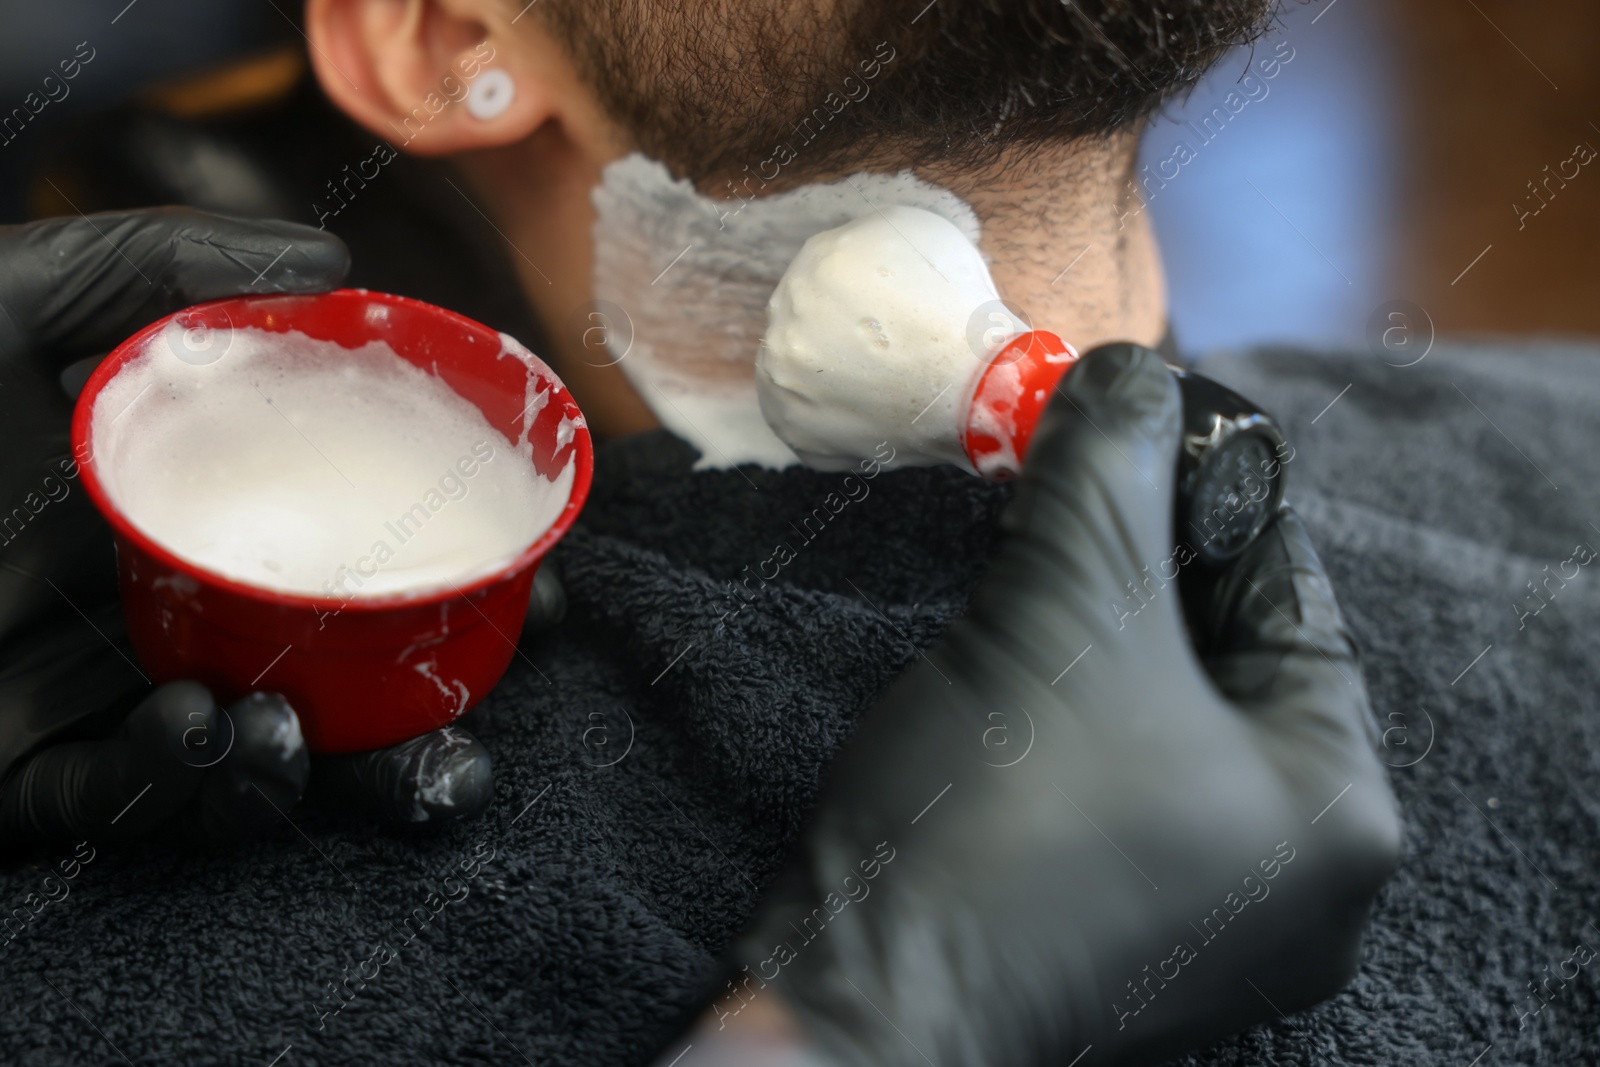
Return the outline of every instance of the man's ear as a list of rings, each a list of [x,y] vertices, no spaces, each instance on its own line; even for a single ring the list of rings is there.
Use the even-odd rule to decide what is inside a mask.
[[[326,93],[349,116],[396,148],[428,157],[520,142],[552,116],[555,99],[550,83],[530,62],[531,51],[506,27],[474,17],[481,8],[472,0],[308,0],[305,24],[312,65]],[[513,90],[509,105],[490,118],[477,118],[468,110],[466,97],[482,73],[495,68],[509,76]]]

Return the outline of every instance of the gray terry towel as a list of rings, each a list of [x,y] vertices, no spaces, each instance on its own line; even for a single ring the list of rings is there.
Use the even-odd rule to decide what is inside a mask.
[[[0,940],[0,1063],[277,1063],[621,1064],[639,1062],[691,1006],[801,825],[827,762],[876,693],[959,614],[994,545],[994,521],[1007,493],[950,470],[912,471],[856,480],[804,471],[692,472],[688,447],[660,433],[602,449],[594,498],[560,553],[573,610],[559,634],[527,647],[475,719],[497,762],[497,803],[484,819],[425,840],[384,837],[305,808],[278,839],[210,857],[83,850],[64,878],[57,859],[0,870],[0,900],[11,917]],[[1569,562],[1600,544],[1600,352],[1575,346],[1440,347],[1415,367],[1393,369],[1367,354],[1267,352],[1207,359],[1200,366],[1278,413],[1295,448],[1290,495],[1316,537],[1361,644],[1406,820],[1406,860],[1379,902],[1359,979],[1335,1001],[1189,1057],[1193,1064],[1469,1064],[1556,1064],[1600,1060],[1600,962],[1577,964],[1600,945],[1600,718],[1596,712],[1599,563]]]

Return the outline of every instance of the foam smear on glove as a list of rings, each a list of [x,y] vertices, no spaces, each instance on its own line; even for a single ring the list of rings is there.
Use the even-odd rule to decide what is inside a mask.
[[[99,395],[92,417],[96,467],[107,493],[133,524],[176,555],[235,580],[276,591],[343,598],[424,594],[464,583],[495,571],[537,539],[559,516],[571,492],[573,464],[552,481],[538,475],[525,451],[491,426],[480,411],[436,376],[409,363],[380,341],[351,350],[295,332],[277,333],[251,328],[233,330],[223,356],[200,366],[184,346],[182,330],[160,331]]]
[[[893,206],[809,238],[784,275],[768,303],[769,326],[757,359],[757,386],[763,414],[776,433],[809,467],[845,470],[887,441],[895,450],[896,465],[955,464],[972,471],[960,437],[973,388],[997,343],[1028,328],[1004,309],[983,258],[966,233],[939,215],[909,206]]]

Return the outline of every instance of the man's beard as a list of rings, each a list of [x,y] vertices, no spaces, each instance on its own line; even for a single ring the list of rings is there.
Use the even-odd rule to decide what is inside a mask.
[[[1123,130],[1196,81],[1227,48],[1253,39],[1269,27],[1279,0],[1162,0],[1098,0],[682,0],[674,4],[630,0],[545,0],[537,10],[573,53],[579,70],[639,149],[706,189],[740,177],[785,184],[871,164],[979,169],[1015,155]]]

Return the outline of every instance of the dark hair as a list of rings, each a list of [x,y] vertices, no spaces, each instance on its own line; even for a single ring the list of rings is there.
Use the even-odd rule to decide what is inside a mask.
[[[1194,82],[1230,47],[1253,40],[1272,26],[1278,0],[837,0],[845,14],[825,21],[811,11],[821,0],[705,0],[669,5],[633,0],[544,0],[536,10],[565,42],[611,115],[633,134],[642,150],[695,180],[736,172],[802,133],[807,136],[790,175],[817,173],[860,161],[981,166],[1010,152],[1051,147],[1124,129]],[[846,78],[865,88],[848,90]]]

